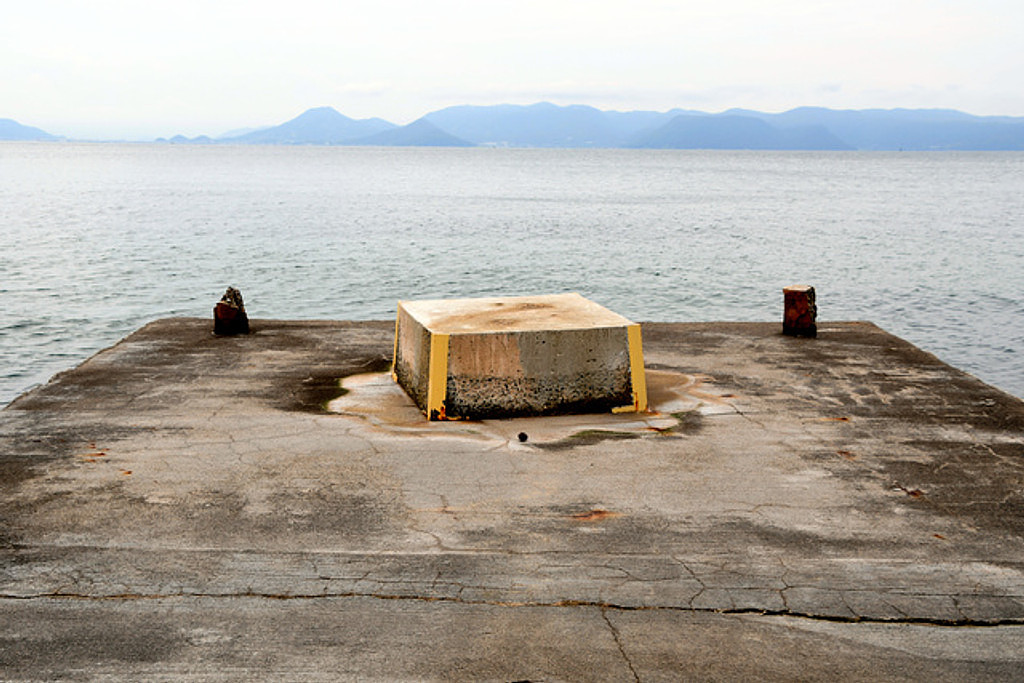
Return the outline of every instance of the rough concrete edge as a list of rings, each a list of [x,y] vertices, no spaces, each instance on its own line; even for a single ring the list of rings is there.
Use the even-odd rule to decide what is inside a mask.
[[[150,320],[112,344],[96,351],[67,369],[57,372],[44,382],[32,386],[18,395],[7,404],[0,408],[0,412],[16,409],[18,403],[31,397],[98,356],[127,342],[134,337],[144,334],[152,327],[175,322],[209,323],[212,336],[213,324],[212,319],[190,316],[168,316]],[[867,327],[887,336],[936,365],[948,368],[961,376],[1002,395],[1005,399],[1024,404],[1024,397],[1018,397],[999,387],[988,383],[967,371],[943,360],[935,354],[892,332],[871,321],[865,320],[819,320],[819,328],[826,328],[830,325]],[[357,325],[365,323],[394,325],[394,320],[372,319],[361,320],[351,319],[300,319],[250,318],[252,334],[259,334],[261,325],[286,325],[290,327],[298,327],[309,325],[324,327],[339,325]],[[692,328],[709,330],[723,326],[737,328],[753,326],[775,326],[779,337],[783,337],[781,322],[771,321],[660,321],[646,320],[637,322],[642,327],[656,325],[684,325]],[[821,343],[821,339],[806,339],[805,343]]]
[[[83,365],[91,361],[102,354],[123,344],[133,337],[140,334],[148,328],[163,321],[176,320],[186,321],[191,320],[198,320],[198,318],[182,317],[183,318],[171,317],[150,320],[110,345],[99,349],[93,353],[77,362],[72,366],[64,370],[58,371],[44,382],[35,384],[16,396],[6,405],[0,408],[0,413],[12,409],[17,409],[17,404],[32,397],[58,381],[68,374],[75,371]]]

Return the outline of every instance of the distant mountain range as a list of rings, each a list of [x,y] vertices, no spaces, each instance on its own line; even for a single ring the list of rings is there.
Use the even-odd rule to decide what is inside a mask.
[[[715,116],[685,115],[677,116],[665,124],[647,133],[637,136],[629,146],[641,148],[702,149],[794,150],[851,150],[855,148],[844,142],[822,125],[775,126],[760,118],[737,114]]]
[[[641,132],[658,128],[684,112],[679,109],[664,113],[652,112],[607,112],[583,105],[557,106],[548,102],[533,105],[459,106],[446,108],[426,115],[424,119],[454,135],[479,145],[526,147],[626,147]]]
[[[378,118],[352,119],[329,107],[317,107],[279,125],[211,138],[207,136],[160,138],[158,142],[185,144],[267,144],[401,146],[483,146],[573,148],[812,150],[1024,150],[1024,117],[976,116],[953,110],[933,109],[849,110],[803,107],[777,114],[738,109],[715,114],[678,109],[663,112],[641,111],[605,111],[584,105],[558,106],[547,102],[532,105],[456,106],[435,111],[403,127]],[[0,119],[0,140],[57,140],[62,138],[8,119]]]
[[[331,145],[344,144],[395,128],[393,124],[378,118],[355,120],[343,115],[330,107],[319,107],[308,110],[299,116],[282,124],[233,137],[221,138],[220,141],[247,144],[308,144]]]
[[[318,107],[306,111],[297,117],[279,125],[255,130],[236,135],[230,134],[211,140],[205,136],[190,139],[179,136],[159,142],[206,144],[212,142],[246,144],[385,146],[438,146],[461,147],[475,146],[474,143],[449,134],[423,118],[405,126],[399,126],[379,118],[362,119],[358,120],[347,117],[330,107]]]
[[[11,119],[0,119],[0,140],[13,141],[55,141],[61,138],[50,134],[38,128],[23,125]]]

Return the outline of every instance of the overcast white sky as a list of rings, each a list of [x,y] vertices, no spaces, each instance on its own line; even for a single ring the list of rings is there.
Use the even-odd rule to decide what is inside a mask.
[[[353,118],[378,116],[402,125],[445,105],[552,102],[621,110],[686,108],[717,112],[735,106],[776,112],[807,104],[836,108],[947,107],[978,114],[1024,115],[1024,3],[1019,0],[661,0],[283,0],[9,0],[0,15],[0,115],[62,135],[89,138],[219,134],[234,128],[281,123],[314,106],[328,105]]]

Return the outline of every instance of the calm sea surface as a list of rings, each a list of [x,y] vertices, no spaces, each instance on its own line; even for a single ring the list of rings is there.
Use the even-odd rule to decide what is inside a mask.
[[[868,319],[1017,396],[1024,396],[1024,153],[832,153],[353,148],[0,143],[0,404],[117,341],[147,321],[168,316],[212,316],[212,307],[229,284],[241,288],[250,318],[391,319],[398,299],[577,291],[633,319],[668,321],[781,321],[782,286],[804,282],[817,288],[820,320]]]

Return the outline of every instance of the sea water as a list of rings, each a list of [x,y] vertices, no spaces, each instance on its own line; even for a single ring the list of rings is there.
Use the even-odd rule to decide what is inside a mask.
[[[392,319],[398,299],[577,292],[638,321],[781,321],[783,286],[808,283],[817,289],[820,320],[870,320],[990,383],[1024,397],[1024,153],[769,152],[205,146],[138,144],[0,143],[0,404],[112,344],[149,320],[167,316],[208,316],[228,285],[241,289],[250,318],[323,319]]]

